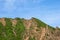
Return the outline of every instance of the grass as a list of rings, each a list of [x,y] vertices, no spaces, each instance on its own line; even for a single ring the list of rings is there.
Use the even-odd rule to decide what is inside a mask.
[[[7,40],[13,40],[15,36],[14,35],[13,31],[11,30],[13,30],[12,27],[12,23],[10,19],[9,18],[5,18],[6,23],[5,30]]]
[[[23,40],[23,34],[25,30],[25,28],[21,19],[20,18],[16,18],[17,22],[17,24],[15,28],[15,29],[17,36],[18,40]]]
[[[36,20],[34,21],[36,21],[38,26],[36,27],[46,27],[46,24],[40,20],[35,18],[32,18]]]
[[[3,34],[3,26],[1,22],[0,25],[0,40],[2,40],[4,36],[3,36],[2,32]]]
[[[34,21],[36,21],[38,26],[36,26],[40,28],[41,27],[46,27],[47,25],[47,24],[36,18],[32,18],[36,20]],[[48,28],[55,30],[55,28],[49,25],[48,24]]]
[[[10,19],[11,18],[5,18],[6,24],[6,26],[3,26],[1,22],[0,25],[0,40],[23,40],[23,35],[25,28],[21,19],[20,18],[16,18],[17,22],[17,24],[14,28],[12,25],[12,23]],[[13,30],[13,28],[15,32],[17,36],[14,35]],[[4,32],[6,36],[4,38],[3,32]]]
[[[57,28],[51,27],[53,26],[48,25],[48,28],[54,30]]]

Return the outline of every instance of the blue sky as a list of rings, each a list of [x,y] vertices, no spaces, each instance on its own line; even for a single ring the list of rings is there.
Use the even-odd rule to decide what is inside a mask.
[[[0,0],[0,17],[8,17],[13,18],[17,17],[29,19],[32,17],[38,18],[39,19],[48,24],[52,26],[60,26],[60,0]]]

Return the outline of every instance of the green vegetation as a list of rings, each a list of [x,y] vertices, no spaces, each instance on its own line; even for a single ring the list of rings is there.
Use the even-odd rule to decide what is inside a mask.
[[[47,24],[38,19],[34,18],[32,18],[36,20],[34,21],[36,21],[38,26],[36,27],[46,27],[47,25]],[[49,25],[48,26],[49,28],[55,30],[55,28]]]
[[[36,27],[46,27],[46,24],[40,20],[35,18],[32,18],[36,20],[34,21],[36,21],[38,26]]]
[[[15,28],[15,29],[17,36],[17,40],[23,40],[23,36],[25,28],[21,19],[20,18],[16,18],[17,22],[17,24]]]
[[[5,30],[7,40],[14,40],[15,38],[14,34],[12,30],[13,30],[12,27],[12,23],[10,19],[9,18],[5,18],[6,23]]]
[[[0,23],[0,40],[3,40],[5,39],[3,34],[3,32],[4,32],[2,23]],[[4,39],[3,39],[3,38],[4,38]]]
[[[23,21],[22,21],[23,19],[20,19],[20,18],[15,18],[17,20],[17,24],[15,26],[12,26],[12,23],[11,20],[12,18],[5,18],[5,21],[6,21],[6,25],[4,26],[2,25],[2,23],[0,22],[0,40],[25,40],[23,39],[23,36],[25,32],[25,27],[23,23]],[[35,18],[33,18],[37,23],[38,26],[36,26],[40,28],[40,27],[46,27],[47,24],[44,23],[44,22],[42,22],[41,20]],[[52,27],[53,27],[48,25],[48,28],[51,29],[55,30],[55,28]],[[35,38],[29,37],[29,40],[35,40]],[[30,27],[30,30],[33,30],[34,29],[34,27]],[[39,29],[36,29],[36,31],[41,31]],[[13,31],[15,31],[13,32]],[[15,34],[14,33],[15,32]],[[31,25],[32,26],[32,25]],[[15,35],[16,34],[16,35]]]
[[[56,29],[53,27],[48,25],[48,28],[54,30]]]
[[[5,18],[6,24],[6,26],[3,26],[1,22],[0,25],[0,40],[23,40],[23,35],[25,28],[21,19],[20,18],[16,18],[17,22],[16,26],[13,27],[12,24],[11,20],[9,19],[11,18]],[[13,29],[16,34],[16,37],[15,34],[14,36]],[[5,37],[4,35],[5,33]],[[4,34],[3,35],[3,33],[4,33]]]

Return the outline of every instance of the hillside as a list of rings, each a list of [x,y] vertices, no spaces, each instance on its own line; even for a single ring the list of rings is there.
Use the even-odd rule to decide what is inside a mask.
[[[34,18],[32,18],[29,20],[22,18],[13,18],[15,19],[9,18],[0,18],[0,40],[60,40],[60,28],[54,28],[47,24],[38,19]]]

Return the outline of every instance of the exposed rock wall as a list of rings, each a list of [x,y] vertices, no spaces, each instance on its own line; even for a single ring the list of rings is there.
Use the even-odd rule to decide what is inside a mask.
[[[38,28],[38,24],[35,19],[31,18],[33,19],[28,20],[24,19],[22,21],[25,28],[23,35],[22,39],[23,37],[23,40],[60,40],[60,29],[59,28],[55,28],[55,31],[52,27],[51,29],[47,24],[45,27],[39,26]],[[17,22],[17,20],[15,19],[10,19],[12,23],[12,26],[16,26]],[[5,18],[0,18],[0,21],[3,25],[4,27],[6,24]],[[16,37],[18,35],[15,33],[18,33],[14,30],[17,30],[12,27],[13,29],[12,31]],[[2,33],[6,36],[4,32]],[[20,26],[19,25],[19,27],[20,27]],[[18,29],[18,31],[19,31],[19,30]]]

